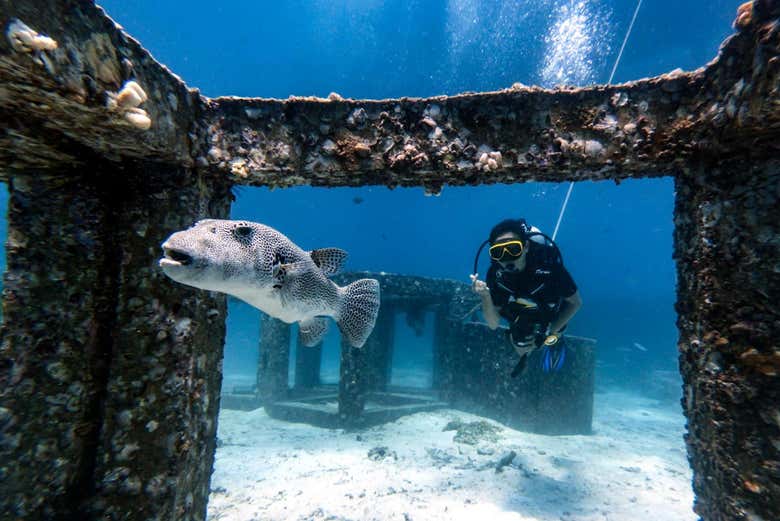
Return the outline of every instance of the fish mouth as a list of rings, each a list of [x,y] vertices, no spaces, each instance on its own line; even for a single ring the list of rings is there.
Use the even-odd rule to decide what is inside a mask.
[[[187,266],[193,264],[193,257],[185,252],[177,249],[167,247],[163,247],[164,251],[164,257],[159,262],[160,266]]]

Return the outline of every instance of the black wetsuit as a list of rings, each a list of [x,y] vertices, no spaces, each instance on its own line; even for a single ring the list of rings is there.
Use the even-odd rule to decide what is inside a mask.
[[[508,321],[512,340],[514,343],[534,341],[539,345],[547,327],[557,316],[563,299],[572,296],[577,290],[577,286],[555,252],[554,247],[531,242],[527,256],[525,269],[521,271],[512,271],[502,270],[499,264],[494,262],[489,269],[486,279],[494,305],[500,308],[499,314]],[[523,298],[535,304],[531,306],[515,301],[516,298]]]

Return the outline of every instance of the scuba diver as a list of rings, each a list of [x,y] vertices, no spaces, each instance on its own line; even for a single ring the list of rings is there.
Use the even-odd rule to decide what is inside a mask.
[[[473,291],[480,296],[484,318],[491,329],[496,329],[502,317],[509,322],[507,338],[521,358],[512,372],[512,377],[516,377],[525,369],[529,353],[538,348],[542,348],[542,369],[546,372],[560,370],[564,363],[566,351],[562,335],[567,324],[582,305],[582,299],[575,283],[564,265],[561,254],[554,242],[536,228],[527,225],[524,219],[506,219],[493,226],[488,239],[479,247],[471,277]],[[481,252],[486,244],[490,244],[489,250],[491,262],[485,281],[478,279],[477,264]]]

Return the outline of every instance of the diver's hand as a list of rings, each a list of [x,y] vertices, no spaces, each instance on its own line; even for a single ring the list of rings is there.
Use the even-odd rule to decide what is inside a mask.
[[[477,295],[481,296],[489,294],[490,291],[487,285],[484,281],[478,279],[478,273],[469,275],[472,282],[472,289]]]

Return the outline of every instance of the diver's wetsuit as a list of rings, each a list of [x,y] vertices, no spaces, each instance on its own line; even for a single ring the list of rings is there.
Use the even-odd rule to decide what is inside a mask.
[[[509,322],[510,339],[514,343],[522,343],[535,342],[538,347],[544,338],[547,326],[554,320],[558,313],[563,299],[571,296],[577,291],[577,287],[571,276],[560,260],[552,260],[552,247],[529,241],[531,248],[528,252],[525,269],[521,271],[503,271],[498,263],[493,262],[488,271],[486,279],[494,306],[500,307],[500,315]],[[517,297],[531,301],[531,305],[516,302]]]

